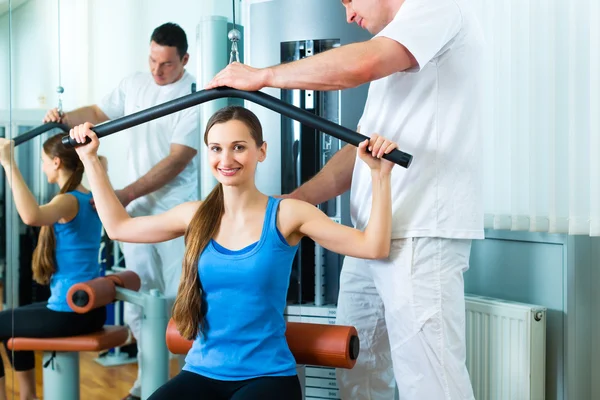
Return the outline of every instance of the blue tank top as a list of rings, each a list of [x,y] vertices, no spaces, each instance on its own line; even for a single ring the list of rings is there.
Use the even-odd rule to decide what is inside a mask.
[[[56,261],[56,272],[51,276],[50,287],[51,296],[48,301],[48,308],[55,311],[72,312],[66,301],[67,292],[73,284],[93,279],[99,276],[99,265],[98,258],[101,239],[101,222],[97,213],[90,203],[92,193],[85,194],[78,191],[72,191],[67,194],[75,196],[79,204],[77,216],[67,223],[57,223],[53,225],[56,241],[55,257]]]
[[[280,199],[269,198],[260,241],[239,251],[232,251],[225,249],[212,240],[208,243],[199,260],[198,268],[207,307],[204,333],[199,334],[186,358],[186,364],[183,369],[214,379],[231,381],[248,379],[264,376],[292,376],[296,374],[296,364],[285,337],[286,324],[283,316],[292,264],[298,246],[289,246],[276,227],[277,212]]]

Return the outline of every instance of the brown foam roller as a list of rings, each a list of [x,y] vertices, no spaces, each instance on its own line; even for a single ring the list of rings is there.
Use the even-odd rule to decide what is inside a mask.
[[[99,277],[90,281],[78,283],[72,286],[67,293],[67,300],[68,304],[72,310],[78,313],[86,313],[94,309],[108,304],[114,301],[116,293],[114,282],[103,277]]]
[[[297,364],[301,364],[350,369],[354,367],[359,351],[359,342],[357,332],[354,327],[346,326],[292,322],[287,322],[286,337],[288,345],[295,358]],[[186,354],[192,346],[192,341],[184,339],[179,333],[173,320],[170,320],[167,328],[166,339],[168,349],[175,354]]]
[[[135,272],[131,271],[124,271],[119,273],[111,274],[104,277],[114,282],[118,286],[127,289],[135,291],[139,290],[141,286],[141,281],[139,277]]]
[[[193,341],[183,338],[180,334],[173,319],[170,319],[167,328],[166,336],[166,340],[167,346],[170,352],[174,354],[180,354],[184,355],[188,353],[192,346]]]
[[[354,367],[359,350],[359,342],[356,328],[349,326],[306,323],[296,322],[287,322],[286,338],[288,345],[294,356],[297,364],[302,364],[350,369]]]

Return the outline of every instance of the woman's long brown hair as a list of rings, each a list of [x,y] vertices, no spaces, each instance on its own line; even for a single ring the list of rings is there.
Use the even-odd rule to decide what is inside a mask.
[[[201,254],[208,243],[218,233],[224,210],[223,187],[219,182],[202,203],[190,223],[186,231],[185,238],[186,249],[177,296],[173,308],[172,316],[181,335],[188,340],[194,340],[205,328],[204,319],[206,312],[206,306],[198,271],[198,262]],[[256,115],[243,107],[229,106],[218,111],[210,118],[205,129],[204,142],[208,145],[208,134],[212,126],[234,120],[238,120],[246,125],[258,147],[263,144],[262,127]]]
[[[52,275],[56,270],[55,263],[55,249],[56,243],[53,226],[43,226],[40,230],[37,244],[33,254],[32,267],[34,280],[40,284],[45,285],[49,283]],[[79,157],[74,149],[68,149],[62,144],[61,140],[65,133],[60,133],[49,138],[43,145],[43,150],[49,158],[58,157],[61,162],[61,166],[72,173],[65,184],[60,188],[59,195],[74,190],[80,185],[84,169]]]

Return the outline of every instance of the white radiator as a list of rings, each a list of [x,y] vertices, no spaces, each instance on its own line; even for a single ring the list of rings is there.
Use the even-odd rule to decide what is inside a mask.
[[[545,395],[545,363],[546,311],[543,307],[466,294],[466,324],[467,364],[476,400],[543,400]]]

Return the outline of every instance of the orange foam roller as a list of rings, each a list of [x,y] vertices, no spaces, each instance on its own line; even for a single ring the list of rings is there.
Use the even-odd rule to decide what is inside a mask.
[[[135,272],[131,271],[125,271],[105,276],[104,278],[110,280],[114,282],[116,286],[122,287],[129,290],[138,291],[141,286],[141,281],[139,277]]]
[[[77,313],[86,313],[94,309],[108,304],[114,301],[116,293],[115,284],[112,280],[109,280],[104,277],[99,277],[90,281],[78,283],[72,286],[67,293],[67,301],[70,308]]]
[[[350,369],[354,367],[359,351],[359,343],[357,331],[354,327],[350,326],[318,324],[295,322],[287,322],[286,337],[288,345],[296,360],[296,364],[302,364]]]
[[[176,354],[184,355],[188,353],[192,346],[193,342],[182,337],[179,332],[173,319],[170,319],[167,327],[166,338],[167,347],[171,353]]]
[[[356,328],[349,326],[304,323],[296,322],[287,322],[286,337],[288,345],[295,358],[297,364],[302,364],[350,369],[354,367],[359,351],[359,341]],[[168,349],[175,354],[186,354],[192,346],[192,341],[184,339],[179,333],[174,321],[170,320],[167,328],[166,339]]]
[[[125,271],[101,277],[85,282],[77,283],[70,288],[67,294],[67,300],[68,304],[72,310],[78,313],[86,313],[96,308],[109,304],[115,300],[117,286],[136,291],[140,290],[141,282],[139,277],[134,271]]]

